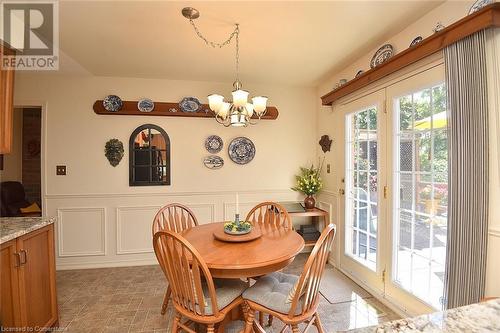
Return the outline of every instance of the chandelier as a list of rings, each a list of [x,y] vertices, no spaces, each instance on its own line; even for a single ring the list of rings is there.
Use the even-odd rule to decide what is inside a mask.
[[[189,20],[199,38],[203,40],[208,45],[214,48],[221,48],[230,44],[234,37],[236,46],[235,58],[236,78],[233,84],[232,101],[228,102],[224,101],[224,96],[217,94],[212,94],[208,96],[209,107],[215,114],[215,118],[217,122],[227,127],[232,126],[238,127],[251,125],[255,125],[257,121],[252,121],[252,116],[256,119],[260,120],[262,116],[264,116],[266,112],[267,97],[263,96],[259,96],[253,97],[251,103],[248,102],[249,92],[242,89],[242,85],[239,79],[239,24],[235,24],[235,30],[229,35],[228,39],[220,43],[210,41],[201,34],[194,22],[195,19],[199,18],[199,11],[191,7],[187,7],[182,10],[182,15]]]

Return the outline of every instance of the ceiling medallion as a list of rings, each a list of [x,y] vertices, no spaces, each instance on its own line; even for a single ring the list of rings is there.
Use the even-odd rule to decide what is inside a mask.
[[[182,15],[189,20],[199,38],[203,40],[208,45],[214,48],[221,48],[231,43],[234,37],[236,45],[235,61],[236,67],[236,79],[233,84],[232,101],[224,102],[224,96],[217,94],[212,94],[208,96],[209,107],[215,114],[215,118],[217,122],[227,127],[231,126],[238,127],[251,125],[255,125],[256,121],[251,120],[256,119],[260,120],[266,113],[267,101],[268,97],[260,96],[253,97],[251,103],[248,102],[249,92],[242,89],[242,85],[239,79],[239,24],[235,24],[235,30],[229,35],[228,39],[220,43],[210,41],[201,34],[194,22],[200,15],[199,11],[191,7],[187,7],[182,9]]]

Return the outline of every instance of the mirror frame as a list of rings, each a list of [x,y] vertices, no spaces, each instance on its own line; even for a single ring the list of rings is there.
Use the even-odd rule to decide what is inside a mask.
[[[171,185],[171,148],[170,139],[168,135],[165,130],[158,126],[153,124],[145,124],[136,128],[132,133],[129,140],[129,186],[154,186]],[[166,181],[155,181],[151,180],[152,175],[151,170],[154,166],[151,162],[149,170],[150,180],[148,181],[137,181],[135,178],[135,155],[134,153],[136,150],[134,145],[136,136],[140,133],[146,129],[150,131],[154,130],[158,131],[163,137],[165,141],[166,147],[166,164],[162,165],[166,167]],[[151,145],[148,150],[151,151]]]

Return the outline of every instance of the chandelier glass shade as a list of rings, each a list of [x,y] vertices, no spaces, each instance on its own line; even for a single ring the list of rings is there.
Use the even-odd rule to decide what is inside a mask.
[[[256,124],[256,121],[251,121],[253,115],[255,119],[260,119],[266,112],[267,97],[261,96],[253,97],[250,104],[248,101],[249,92],[241,89],[241,84],[237,80],[232,86],[240,88],[232,91],[232,102],[224,102],[224,96],[217,94],[212,94],[208,96],[209,107],[215,114],[215,119],[220,123],[226,126],[233,126],[238,127]]]
[[[249,96],[249,92],[242,89],[242,85],[239,79],[239,26],[237,23],[234,31],[232,32],[227,40],[221,43],[212,42],[206,39],[199,31],[193,21],[199,17],[199,13],[195,8],[187,7],[182,10],[183,17],[188,18],[196,33],[206,44],[216,48],[221,48],[229,44],[234,37],[236,41],[236,81],[233,83],[232,100],[229,102],[224,101],[224,96],[217,94],[212,94],[208,96],[209,108],[214,112],[216,121],[226,127],[230,126],[239,127],[256,124],[266,112],[268,98],[265,96],[258,96],[251,98],[251,104],[248,100]]]

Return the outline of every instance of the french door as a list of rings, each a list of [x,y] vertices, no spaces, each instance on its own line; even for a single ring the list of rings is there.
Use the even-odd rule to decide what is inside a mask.
[[[443,66],[439,65],[344,105],[341,111],[345,121],[344,172],[345,192],[343,209],[344,223],[344,239],[340,264],[344,270],[409,313],[423,313],[442,308],[446,251],[448,186],[447,121]]]
[[[345,174],[343,180],[345,184],[345,196],[343,214],[345,218],[344,229],[344,239],[342,249],[342,268],[379,291],[383,291],[383,285],[380,277],[383,272],[383,267],[380,263],[383,258],[380,251],[381,247],[380,230],[385,228],[384,221],[384,213],[381,208],[381,186],[385,181],[384,175],[379,171],[383,169],[384,160],[379,158],[385,154],[384,147],[380,143],[380,133],[385,132],[384,109],[384,90],[368,95],[344,106],[341,112],[345,115],[344,138]]]

